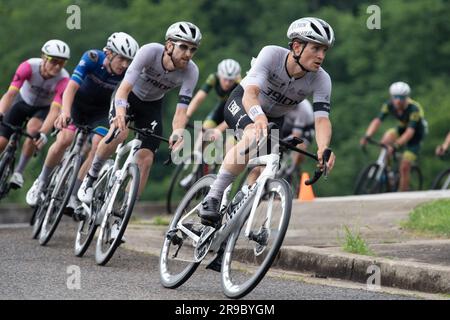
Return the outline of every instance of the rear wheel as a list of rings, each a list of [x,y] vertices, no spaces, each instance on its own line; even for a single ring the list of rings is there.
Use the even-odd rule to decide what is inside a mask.
[[[414,164],[411,168],[410,177],[410,186],[409,190],[412,191],[418,191],[422,190],[423,184],[423,177],[421,171],[419,167],[415,165]]]

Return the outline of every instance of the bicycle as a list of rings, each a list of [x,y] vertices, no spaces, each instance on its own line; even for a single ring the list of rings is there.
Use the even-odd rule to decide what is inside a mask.
[[[179,204],[165,236],[160,256],[160,281],[164,287],[174,289],[186,282],[210,252],[214,257],[206,267],[221,272],[221,280],[224,293],[227,297],[236,299],[244,296],[253,290],[262,279],[272,264],[281,246],[289,224],[292,202],[292,192],[288,183],[282,179],[275,178],[280,164],[280,156],[286,149],[302,153],[316,160],[317,156],[297,148],[298,141],[288,140],[286,141],[276,141],[272,144],[271,153],[250,159],[247,168],[265,167],[261,174],[251,186],[246,185],[230,200],[229,195],[232,185],[228,186],[222,199],[220,209],[224,222],[212,227],[202,225],[197,212],[216,177],[212,174],[203,177],[191,187]],[[240,272],[240,262],[256,264],[254,272],[249,274]],[[315,183],[326,170],[325,165],[323,170],[317,169],[312,179],[305,182],[309,185]],[[247,154],[257,143],[252,143],[241,155]],[[324,161],[328,160],[332,150],[328,149],[324,155]],[[267,138],[263,138],[257,147],[262,146]],[[271,123],[268,130],[275,128],[275,124]]]
[[[388,152],[388,146],[368,138],[368,143],[381,147],[380,153],[376,162],[370,164],[365,168],[359,174],[354,192],[355,195],[364,194],[372,194],[386,192],[397,192],[400,179],[400,175],[398,165],[400,155],[397,150],[395,150],[391,161]],[[422,189],[423,181],[423,176],[421,170],[417,165],[413,164],[410,171],[410,190],[413,191]]]
[[[431,188],[433,190],[445,190],[450,189],[450,168],[447,168],[442,171],[437,175],[433,181]],[[450,153],[448,151],[445,155],[441,156],[439,157],[444,160],[449,157],[448,156]]]
[[[96,129],[88,126],[78,126],[75,137],[70,147],[64,155],[62,163],[57,166],[51,176],[50,182],[43,192],[39,196],[42,200],[42,207],[47,209],[44,211],[43,209],[36,211],[37,221],[43,220],[40,228],[39,239],[40,245],[44,246],[49,242],[58,226],[70,198],[83,160],[82,153],[83,147],[91,133],[95,132]]]
[[[294,198],[298,198],[299,193],[300,189],[301,178],[301,167],[295,164],[292,160],[291,151],[287,151],[289,152],[284,153],[281,159],[280,168],[277,174],[277,178],[281,178],[286,180],[292,188],[293,196]]]
[[[98,227],[100,227],[96,245],[95,260],[98,265],[106,265],[120,244],[133,210],[138,193],[140,177],[139,169],[136,163],[135,153],[140,149],[142,142],[139,137],[140,135],[153,137],[168,143],[168,139],[154,134],[152,130],[148,129],[139,129],[128,125],[128,128],[138,133],[134,139],[127,143],[122,143],[117,147],[115,161],[110,160],[106,163],[100,172],[99,177],[93,185],[93,199],[89,205],[84,203],[79,207],[82,212],[76,211],[76,215],[81,217],[78,227],[75,241],[74,252],[76,256],[82,257],[93,239]],[[118,234],[114,239],[111,239],[111,230],[117,224]],[[108,144],[118,135],[117,129],[104,143]],[[121,167],[122,159],[125,154],[129,154]]]
[[[194,149],[192,153],[183,157],[180,164],[176,168],[173,174],[167,194],[166,205],[167,214],[172,214],[176,196],[183,194],[197,181],[203,176],[215,171],[216,166],[209,165],[204,162],[202,150],[202,143],[198,143],[198,146],[194,146]],[[188,124],[187,127],[194,128],[192,125]],[[202,134],[204,131],[202,128]]]
[[[16,153],[21,137],[24,136],[33,140],[40,138],[38,137],[29,135],[26,131],[25,127],[15,126],[5,122],[2,119],[1,123],[6,127],[13,131],[13,132],[5,149],[0,156],[0,200],[7,196],[11,188],[15,188],[9,184],[9,180],[14,170],[14,166],[16,158]]]

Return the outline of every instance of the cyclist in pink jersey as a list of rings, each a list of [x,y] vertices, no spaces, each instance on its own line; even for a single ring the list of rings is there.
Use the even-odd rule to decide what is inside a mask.
[[[69,80],[69,75],[64,66],[70,57],[70,50],[67,44],[59,40],[49,40],[43,45],[41,58],[30,58],[19,65],[8,90],[2,97],[0,101],[0,121],[16,126],[21,126],[29,119],[27,126],[27,132],[31,135],[40,137],[36,143],[27,138],[24,143],[20,160],[10,181],[12,188],[21,188],[24,182],[22,174],[29,160],[37,148],[41,148],[47,141],[47,133],[53,128],[53,124],[59,114],[62,101],[62,95]],[[12,130],[0,124],[0,153],[4,150],[12,134]]]

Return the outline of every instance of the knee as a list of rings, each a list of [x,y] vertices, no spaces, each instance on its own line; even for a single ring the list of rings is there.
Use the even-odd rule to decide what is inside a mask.
[[[148,150],[142,149],[140,150],[142,151],[138,152],[136,162],[137,160],[138,165],[142,168],[148,169],[152,164],[154,159],[154,153]]]

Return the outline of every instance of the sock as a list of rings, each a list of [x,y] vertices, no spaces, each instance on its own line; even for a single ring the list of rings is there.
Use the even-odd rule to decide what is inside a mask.
[[[47,184],[48,180],[49,177],[53,169],[54,168],[49,167],[44,164],[43,168],[39,176],[39,180],[41,184]]]
[[[220,201],[226,188],[235,180],[236,176],[226,170],[222,168],[218,171],[218,175],[216,179],[212,185],[210,190],[208,194],[208,197],[212,197],[217,199]]]
[[[76,181],[71,195],[74,196],[76,196],[79,189],[82,183],[82,180],[81,180],[77,178],[77,180]]]
[[[21,154],[19,162],[15,169],[15,172],[17,172],[21,174],[23,174],[23,170],[24,171],[26,166],[30,159],[31,158],[23,154]]]
[[[101,158],[96,154],[93,161],[88,173],[93,179],[97,178],[100,171],[106,161],[106,159],[103,159]]]

